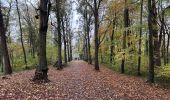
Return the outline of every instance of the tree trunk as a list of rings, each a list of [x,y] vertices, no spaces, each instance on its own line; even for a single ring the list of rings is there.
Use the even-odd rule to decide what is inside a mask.
[[[85,30],[84,44],[84,56],[85,58],[84,59],[87,63],[88,61],[88,48],[87,41],[86,36],[87,38],[86,34],[87,35]]]
[[[163,11],[162,6],[161,6],[162,13],[161,13],[161,19],[160,19],[160,22],[161,22],[161,30],[160,30],[160,35],[162,35],[163,34],[163,46],[162,46],[162,55],[163,55],[163,59],[164,59],[164,65],[166,65],[167,64],[167,58],[166,58],[167,57],[166,51],[168,50],[166,49],[166,28],[165,28],[165,19],[164,19],[165,12]],[[162,38],[160,38],[160,41],[162,41]],[[161,2],[161,5],[162,5],[162,2]],[[160,46],[161,44],[159,44]],[[160,43],[161,43],[161,42]],[[169,48],[169,47],[168,48]],[[160,66],[161,66],[161,65]]]
[[[158,36],[159,38],[158,34],[157,30],[158,32],[157,24],[157,20],[156,22],[157,18],[157,15],[156,2],[155,0],[152,0],[152,15],[153,19],[152,24],[153,24],[155,29],[153,29],[153,33],[154,31],[153,35],[154,49],[154,60],[155,66],[161,66],[161,61],[160,52],[160,48],[161,44],[159,44],[159,40]]]
[[[70,56],[70,61],[72,61],[72,36],[70,32],[69,35],[69,44]]]
[[[147,55],[148,57],[149,52],[149,48],[148,44],[149,46],[148,37],[148,32],[146,32],[146,36],[145,45],[145,55]]]
[[[62,37],[61,32],[61,16],[60,12],[61,14],[60,9],[60,0],[56,0],[56,11],[57,9],[56,14],[57,20],[58,28],[57,26],[58,32],[58,37],[57,41],[58,47],[58,65],[57,66],[60,71],[62,68],[62,51],[61,50],[62,48],[61,35]]]
[[[21,20],[20,13],[18,5],[18,0],[16,0],[16,4],[18,16],[19,23],[20,31],[21,44],[22,46],[24,58],[24,62],[26,66],[27,69],[27,60],[26,53],[23,41],[23,33],[22,29]]]
[[[128,32],[128,29],[125,29],[129,27],[129,11],[127,5],[127,0],[125,0],[125,4],[124,17],[124,26],[125,30],[123,36],[123,51],[124,49],[123,54],[121,68],[121,73],[124,73],[125,61],[125,56],[126,42],[126,38],[128,34],[129,30]]]
[[[3,64],[2,60],[3,56],[2,51],[1,38],[0,39],[0,62],[1,72],[3,72]]]
[[[143,11],[143,0],[141,0],[141,6],[140,19],[140,30],[139,43],[139,49],[138,54],[139,52],[138,61],[138,75],[141,75],[140,71],[141,67],[141,58],[142,54],[141,56],[142,53],[141,48],[142,44],[141,46],[142,42],[142,23],[143,25],[142,21],[143,17],[142,19]]]
[[[166,56],[166,35],[164,31],[165,31],[163,28],[163,54],[164,64],[165,66],[167,64],[166,59],[167,61]]]
[[[37,66],[34,78],[33,77],[33,81],[40,80],[46,80],[44,81],[48,80],[48,74],[47,76],[48,69],[47,65],[46,50],[46,40],[48,25],[49,14],[50,10],[51,4],[49,0],[40,0],[40,20],[39,27],[40,25],[39,30],[39,53],[38,51],[39,55],[39,66]]]
[[[62,16],[62,23],[63,35],[64,47],[64,60],[66,65],[67,63],[67,53],[66,40],[66,35],[65,37],[66,34],[65,33],[64,20]]]
[[[111,43],[110,50],[110,62],[112,65],[114,58],[113,59],[114,56],[114,51],[113,51],[115,46],[114,45],[114,39],[115,27],[116,21],[115,23],[116,18],[115,20],[116,16],[115,14],[115,18],[113,20],[113,28],[112,33],[110,39]]]
[[[67,38],[67,47],[68,59],[69,63],[71,61],[70,58],[70,48],[69,43]]]
[[[87,39],[88,51],[88,63],[91,64],[92,64],[91,54],[91,50],[90,39],[90,24],[89,26],[90,22],[87,22]]]
[[[10,63],[8,51],[6,39],[5,30],[4,26],[3,17],[1,9],[1,3],[0,5],[0,36],[1,40],[0,38],[1,42],[1,47],[2,45],[1,49],[2,47],[2,52],[4,60],[4,73],[7,74],[11,74],[12,72],[11,64]]]
[[[66,23],[66,42],[67,54],[67,59],[69,63],[70,61],[70,52],[69,39],[69,31],[68,29],[69,25],[68,20],[65,15]]]
[[[168,35],[167,48],[166,46],[167,51],[166,49],[167,57],[166,56],[167,60],[166,58],[167,61],[166,61],[168,65],[169,61],[169,46],[170,38],[170,34],[168,34]]]
[[[148,0],[148,14],[149,12],[148,16],[148,20],[149,34],[149,69],[148,78],[148,82],[149,82],[153,83],[154,81],[154,48],[153,50],[154,46],[153,43],[154,39],[153,41],[153,35],[158,33],[157,32],[157,31],[155,27],[156,16],[155,15],[155,5],[154,7],[155,0]]]
[[[99,21],[98,10],[97,2],[98,1],[94,0],[94,13],[95,23],[94,21],[95,25],[94,28],[95,26],[95,34],[94,32],[95,36],[94,34],[95,38],[95,69],[98,70],[99,70],[99,63],[98,59],[99,45],[98,32],[99,25]]]

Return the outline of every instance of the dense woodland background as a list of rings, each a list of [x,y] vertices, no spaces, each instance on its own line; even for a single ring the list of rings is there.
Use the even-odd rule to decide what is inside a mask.
[[[40,0],[36,1],[32,0],[1,0],[0,5],[0,35],[1,39],[0,48],[0,64],[1,72],[5,74],[10,74],[13,72],[36,68],[35,76],[32,80],[44,80],[48,79],[48,65],[53,65],[60,70],[69,62],[75,58],[79,58],[86,61],[90,64],[94,64],[96,70],[100,69],[100,64],[107,64],[109,68],[125,74],[136,75],[146,77],[149,82],[154,82],[155,78],[157,82],[166,83],[170,82],[169,44],[170,40],[170,0]],[[74,20],[75,12],[78,19],[77,21]]]

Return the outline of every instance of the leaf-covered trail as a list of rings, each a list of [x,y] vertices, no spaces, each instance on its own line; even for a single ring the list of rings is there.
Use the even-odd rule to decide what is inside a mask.
[[[120,99],[127,100],[138,99],[142,100],[146,99],[153,100],[168,100],[170,99],[170,95],[168,95],[168,90],[159,87],[154,85],[152,86],[146,83],[143,79],[136,77],[123,75],[113,71],[103,66],[101,66],[101,70],[102,71],[98,72],[95,71],[93,66],[86,63],[82,61],[73,61],[66,67],[61,71],[59,71],[54,68],[50,67],[49,74],[49,78],[52,82],[39,84],[31,82],[29,79],[31,79],[34,74],[34,70],[21,72],[20,73],[16,73],[10,76],[6,76],[9,78],[7,79],[0,79],[0,100],[6,99],[21,100],[35,100],[39,99],[42,100],[46,99],[53,100],[111,100]]]

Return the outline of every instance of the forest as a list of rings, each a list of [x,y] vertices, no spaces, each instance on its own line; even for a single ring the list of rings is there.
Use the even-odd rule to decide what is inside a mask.
[[[35,99],[42,100],[46,99],[55,100],[110,100],[119,99],[131,100],[135,99],[142,100],[158,100],[170,100],[170,25],[170,0],[0,0],[0,99],[4,100],[9,99],[30,100]]]

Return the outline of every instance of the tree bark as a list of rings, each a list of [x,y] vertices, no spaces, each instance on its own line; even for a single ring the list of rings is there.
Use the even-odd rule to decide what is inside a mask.
[[[64,20],[62,16],[62,23],[63,35],[64,47],[64,59],[66,65],[67,63],[67,53],[66,40],[66,34],[65,33]]]
[[[62,51],[61,50],[62,48],[61,35],[62,37],[61,32],[61,18],[60,5],[60,0],[56,0],[56,8],[57,12],[56,10],[57,23],[58,27],[57,26],[58,32],[58,37],[57,41],[58,47],[58,65],[57,66],[60,71],[62,68]]]
[[[128,32],[128,29],[125,29],[129,27],[129,12],[127,4],[127,0],[125,0],[125,4],[124,15],[124,26],[125,30],[123,36],[123,54],[121,68],[121,73],[124,73],[125,61],[125,56],[126,42],[126,38],[128,34],[129,30]]]
[[[155,11],[155,5],[154,7],[155,0],[148,0],[148,14],[149,12],[148,16],[148,20],[149,34],[149,67],[148,78],[148,82],[149,82],[153,83],[154,81],[154,52],[153,48],[154,48],[153,42],[154,42],[153,38],[154,36],[152,35],[157,34],[157,31],[155,27],[155,23],[156,19],[155,13],[154,9]]]
[[[167,55],[166,59],[167,57],[166,61],[168,65],[169,62],[169,46],[170,38],[170,34],[168,34],[168,38],[166,50]]]
[[[99,47],[99,42],[98,35],[99,21],[99,16],[98,11],[97,2],[98,1],[94,0],[94,13],[95,23],[95,27],[94,25],[95,29],[95,36],[94,34],[95,38],[95,69],[98,70],[99,70],[99,63],[98,59]]]
[[[69,59],[70,57],[70,61],[72,61],[72,34],[73,33],[69,32],[69,45],[70,55]]]
[[[67,50],[67,58],[68,62],[72,61],[70,59],[70,52],[69,39],[69,33],[68,26],[69,28],[68,19],[66,17],[66,44],[67,48],[66,46]]]
[[[69,63],[71,61],[70,58],[70,50],[69,46],[70,48],[68,41],[67,43],[67,47],[68,59]]]
[[[18,0],[16,0],[16,4],[18,16],[19,23],[20,31],[21,44],[22,46],[24,58],[24,62],[26,66],[27,69],[27,60],[26,53],[23,41],[23,34],[21,22],[21,18],[19,9],[18,4]]]
[[[114,56],[114,47],[115,49],[114,42],[114,35],[115,31],[116,17],[116,13],[113,19],[113,23],[112,21],[113,26],[112,33],[110,39],[111,43],[110,50],[110,62],[112,65],[114,58],[113,59]]]
[[[158,30],[157,25],[157,20],[156,22],[157,18],[157,15],[156,2],[155,0],[152,0],[152,18],[153,16],[152,20],[153,18],[152,24],[154,25],[153,28],[155,28],[153,32],[154,32],[153,35],[154,49],[154,60],[155,66],[161,66],[161,61],[160,52],[160,48],[161,44],[159,44],[159,38],[157,30],[158,32],[157,28]]]
[[[162,50],[163,48],[163,53],[164,65],[168,64],[167,63],[166,61],[167,61],[166,55],[167,57],[166,52],[166,36],[164,28],[163,30],[163,46]]]
[[[143,0],[141,0],[141,7],[140,11],[141,9],[140,16],[140,31],[139,42],[139,46],[138,55],[139,53],[138,60],[138,68],[137,72],[138,70],[138,75],[141,75],[140,71],[141,67],[141,60],[142,52],[141,48],[142,44],[141,46],[142,42],[142,27],[143,23],[142,22],[143,18],[142,14],[143,16]]]
[[[48,68],[47,64],[46,51],[46,40],[48,25],[49,14],[50,10],[51,4],[49,0],[40,0],[40,16],[39,31],[39,53],[38,51],[39,55],[39,66],[37,66],[34,78],[33,77],[33,81],[40,80],[46,80],[44,81],[48,80],[48,74],[47,76]]]
[[[91,54],[91,50],[90,39],[90,20],[91,22],[90,18],[91,19],[89,15],[89,19],[87,23],[87,38],[88,52],[88,63],[91,64],[92,64]]]
[[[9,57],[7,45],[5,31],[4,25],[2,12],[1,7],[1,3],[0,6],[0,36],[1,40],[0,38],[1,42],[1,47],[2,45],[1,49],[2,47],[2,51],[4,62],[4,74],[12,74],[12,70]]]

